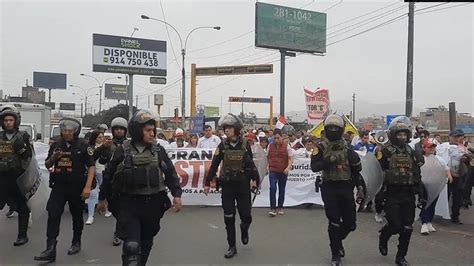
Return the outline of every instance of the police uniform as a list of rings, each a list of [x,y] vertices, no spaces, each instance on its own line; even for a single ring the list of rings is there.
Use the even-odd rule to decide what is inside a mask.
[[[239,135],[235,142],[231,142],[229,138],[227,138],[221,142],[215,151],[209,171],[205,181],[205,186],[209,187],[212,179],[216,176],[217,170],[221,162],[223,162],[222,170],[218,182],[222,190],[222,207],[224,211],[224,221],[226,226],[227,240],[229,248],[224,257],[231,258],[237,253],[236,244],[236,231],[235,226],[236,202],[241,221],[240,227],[241,229],[241,239],[244,246],[249,242],[248,230],[252,222],[251,209],[252,205],[251,200],[250,180],[256,181],[258,187],[260,180],[259,175],[252,158],[253,156],[250,144]],[[242,128],[243,124],[239,118],[232,114],[228,114],[219,120],[219,126],[223,127],[230,126],[234,127],[236,134]]]
[[[73,235],[71,248],[68,251],[68,255],[73,255],[79,252],[81,248],[81,237],[84,224],[83,215],[85,200],[81,195],[86,185],[88,177],[88,171],[91,167],[95,167],[94,153],[94,149],[87,144],[84,140],[77,138],[80,131],[80,122],[72,118],[67,118],[62,121],[73,121],[79,125],[74,134],[74,138],[71,142],[67,142],[61,137],[51,145],[45,162],[51,161],[54,151],[58,150],[62,150],[62,155],[53,165],[49,179],[49,185],[52,190],[49,197],[46,208],[48,212],[47,229],[46,233],[47,237],[47,249],[33,259],[37,260],[53,262],[56,258],[56,251],[57,237],[59,237],[61,217],[63,213],[65,204],[68,203],[69,209],[72,216],[73,226]]]
[[[419,156],[409,147],[407,143],[402,143],[395,138],[398,132],[405,131],[409,137],[410,132],[408,128],[405,124],[397,123],[390,130],[389,136],[391,142],[388,146],[377,152],[377,158],[385,174],[383,187],[385,200],[384,210],[386,215],[387,223],[380,231],[379,242],[379,250],[382,255],[386,256],[388,252],[388,240],[392,235],[399,234],[399,240],[398,251],[396,255],[396,261],[397,265],[408,265],[405,257],[407,254],[409,243],[413,229],[412,225],[415,217],[415,194],[420,193],[419,200],[422,201],[420,188],[422,187],[420,169],[424,162],[423,156]]]
[[[160,230],[160,221],[166,210],[171,207],[171,203],[167,195],[166,186],[174,197],[181,197],[182,191],[179,180],[173,164],[167,155],[165,149],[155,142],[150,145],[134,142],[135,136],[130,127],[134,126],[141,131],[141,127],[153,119],[140,120],[133,126],[129,121],[129,129],[133,141],[126,140],[122,145],[117,147],[108,166],[108,171],[115,174],[104,180],[111,189],[108,193],[107,198],[111,198],[115,205],[113,209],[118,221],[120,238],[124,241],[122,259],[123,265],[146,265],[153,243],[153,239]],[[140,117],[144,110],[137,112],[134,117]]]
[[[332,135],[328,136],[313,149],[313,153],[311,157],[311,167],[314,172],[322,171],[321,195],[324,203],[324,207],[326,215],[329,221],[328,228],[329,237],[332,256],[332,265],[341,265],[341,257],[345,257],[345,253],[342,242],[348,235],[352,231],[356,230],[356,209],[354,197],[354,187],[358,187],[358,200],[363,199],[362,190],[364,183],[360,175],[361,165],[359,156],[350,148],[342,137],[342,133],[344,128],[344,121],[340,116],[334,115],[329,115],[324,122],[325,128],[325,134],[329,134],[331,130],[330,126],[334,128]]]
[[[114,135],[112,141],[112,145],[108,148],[103,145],[96,149],[97,155],[99,159],[99,163],[106,165],[103,175],[103,180],[112,178],[111,177],[110,169],[108,167],[108,163],[117,147],[121,146],[126,139],[125,136],[121,138],[117,137]],[[125,129],[125,135],[126,135],[127,126],[127,122],[124,118],[118,117],[112,120],[111,124],[112,134],[114,133],[114,128],[119,127]],[[102,182],[99,192],[99,200],[102,201],[106,199],[106,195],[112,195],[106,191],[111,191],[110,182]],[[122,243],[119,237],[119,226],[117,221],[116,226],[114,233],[113,240],[113,246],[118,246]],[[116,214],[115,214],[113,201],[112,197],[107,199],[108,207],[116,219]]]
[[[15,130],[11,132],[4,131],[0,132],[0,206],[2,210],[7,201],[11,205],[10,207],[18,212],[18,239],[14,242],[14,246],[20,246],[28,242],[27,231],[30,211],[26,203],[26,199],[22,194],[17,184],[17,179],[25,170],[27,166],[25,162],[32,157],[32,148],[30,142],[30,136],[27,132],[18,131],[18,127],[21,119],[19,113],[13,108],[8,107],[0,113],[0,120],[4,129],[3,118],[6,116],[15,116]]]

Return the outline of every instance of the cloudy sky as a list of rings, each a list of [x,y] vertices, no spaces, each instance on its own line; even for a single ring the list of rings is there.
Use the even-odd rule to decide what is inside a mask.
[[[180,106],[180,49],[178,36],[171,29],[168,36],[165,25],[155,21],[139,19],[142,14],[165,20],[176,28],[184,39],[188,32],[198,26],[222,26],[222,31],[204,29],[194,32],[188,40],[186,67],[189,73],[191,63],[196,63],[198,67],[226,65],[274,63],[274,74],[203,78],[198,79],[198,104],[222,107],[224,111],[240,112],[241,104],[230,104],[225,101],[230,96],[240,96],[245,88],[245,96],[266,97],[273,95],[275,100],[275,111],[279,111],[279,55],[276,51],[254,47],[255,1],[200,0],[188,1],[167,0],[141,1],[16,1],[0,0],[1,33],[0,48],[0,89],[4,89],[4,94],[19,95],[27,78],[32,83],[33,71],[68,73],[68,83],[87,88],[95,86],[95,81],[78,75],[85,72],[101,80],[118,75],[92,72],[92,33],[128,36],[138,27],[133,37],[168,41],[168,85],[149,85],[147,76],[135,76],[135,92],[139,97],[139,107],[148,107],[148,95],[163,93],[165,101],[162,115],[170,115],[174,107]],[[332,105],[345,114],[351,109],[351,95],[356,92],[359,115],[404,113],[406,72],[407,18],[364,32],[408,12],[408,5],[402,1],[310,1],[265,1],[266,2],[328,13],[328,42],[327,53],[324,57],[299,54],[287,61],[286,83],[287,93],[285,106],[287,111],[300,111],[305,109],[303,87],[314,89],[321,87],[329,88]],[[473,58],[474,48],[473,37],[474,5],[418,3],[415,19],[414,111],[455,101],[459,111],[474,113]],[[53,91],[52,102],[82,102],[71,92],[81,92],[69,87],[66,91]],[[245,104],[245,112],[254,111],[259,116],[268,116],[268,106],[261,104]],[[92,96],[89,103],[98,110],[98,96]],[[187,112],[189,112],[189,93],[190,79],[187,83]],[[102,105],[108,107],[117,103],[107,99]]]

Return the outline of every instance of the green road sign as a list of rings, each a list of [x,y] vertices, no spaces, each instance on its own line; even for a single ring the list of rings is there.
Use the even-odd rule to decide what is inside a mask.
[[[255,46],[260,47],[293,51],[315,53],[326,53],[326,27],[327,15],[323,13],[275,5],[260,2],[256,2]]]

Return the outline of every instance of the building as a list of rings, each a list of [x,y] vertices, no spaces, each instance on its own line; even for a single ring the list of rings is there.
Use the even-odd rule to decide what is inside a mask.
[[[45,101],[46,94],[45,91],[40,91],[38,88],[30,86],[27,85],[26,87],[22,87],[22,97],[28,98],[30,102],[35,103],[44,103]]]
[[[420,122],[424,125],[426,129],[431,130],[450,130],[449,110],[445,106],[441,105],[440,106],[431,108],[427,108],[426,112],[420,112]],[[456,112],[456,125],[474,125],[474,118],[468,113],[460,113]]]

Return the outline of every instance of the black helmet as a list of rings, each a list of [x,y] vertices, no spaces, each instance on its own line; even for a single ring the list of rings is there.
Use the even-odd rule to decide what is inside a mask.
[[[328,116],[327,116],[323,123],[324,127],[324,133],[327,139],[331,141],[340,140],[344,131],[345,127],[345,122],[342,116],[336,115],[337,114],[332,114]]]
[[[64,129],[70,129],[74,130],[74,138],[76,139],[78,138],[81,131],[81,125],[80,121],[73,117],[64,117],[60,119],[59,124],[60,131],[62,131]]]
[[[223,128],[228,127],[230,127],[229,126],[234,128],[236,132],[234,133],[238,134],[241,132],[240,131],[243,127],[243,123],[241,119],[235,115],[230,113],[229,113],[226,115],[221,117],[218,122],[218,125]]]
[[[390,124],[388,129],[389,131],[389,138],[392,143],[397,144],[398,142],[396,136],[399,132],[406,132],[407,136],[407,142],[408,142],[411,136],[411,131],[408,125],[402,122],[403,121],[405,120],[406,121],[405,119],[402,119],[397,122],[393,123],[393,122]]]
[[[142,128],[146,125],[151,125],[155,126],[156,123],[159,119],[158,115],[157,115],[153,112],[150,110],[143,109],[136,112],[129,121],[128,124],[128,131],[131,137],[133,142],[138,142],[142,141],[143,137],[143,133]],[[155,129],[155,136],[156,134],[156,127]]]
[[[3,120],[5,116],[14,116],[15,118],[15,129],[17,129],[18,130],[21,123],[21,117],[20,113],[16,107],[12,106],[8,105],[10,106],[3,106],[0,110],[0,119],[2,123],[2,129],[4,129],[5,131]]]

